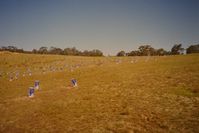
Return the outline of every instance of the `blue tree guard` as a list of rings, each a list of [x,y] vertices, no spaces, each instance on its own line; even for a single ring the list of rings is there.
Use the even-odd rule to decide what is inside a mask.
[[[38,80],[36,80],[34,86],[35,89],[39,89],[39,87],[40,81]]]
[[[28,92],[29,97],[34,97],[34,88],[33,87],[29,87],[29,94]]]
[[[73,87],[77,87],[77,80],[75,79],[73,79],[71,80]]]

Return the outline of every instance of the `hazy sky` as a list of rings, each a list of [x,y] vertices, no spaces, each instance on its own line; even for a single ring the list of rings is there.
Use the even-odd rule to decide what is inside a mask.
[[[71,47],[75,46],[77,49],[82,50],[100,49],[105,53],[115,54],[120,50],[125,50],[126,52],[137,49],[141,44],[149,44],[155,48],[163,48],[169,51],[175,43],[182,43],[184,48],[191,44],[195,44],[199,43],[199,0],[0,0],[0,46],[4,46],[13,45],[26,50],[31,50],[34,48],[38,48],[41,46],[48,46],[46,47],[54,46],[62,48]]]

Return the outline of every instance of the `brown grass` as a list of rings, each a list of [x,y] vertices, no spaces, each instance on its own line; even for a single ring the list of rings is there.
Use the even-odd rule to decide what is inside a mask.
[[[74,57],[47,55],[5,54],[0,54],[1,67],[0,90],[0,132],[69,132],[73,133],[77,132],[84,133],[123,133],[146,132],[198,132],[199,130],[199,77],[199,54],[180,56],[158,57],[136,57],[137,63],[131,63],[132,57],[126,57],[122,58],[114,57]],[[41,89],[35,92],[35,98],[27,98],[28,87],[33,85],[35,80],[40,80],[41,84]],[[9,73],[19,71],[20,75],[17,80],[9,81]],[[69,85],[72,78],[76,78],[78,82],[78,88],[73,88]],[[23,77],[22,73],[26,72],[29,67],[33,75]],[[117,64],[115,60],[120,59],[121,63]],[[51,71],[49,66],[53,67],[55,71]],[[71,65],[74,69],[71,73]],[[42,73],[45,68],[45,74]]]

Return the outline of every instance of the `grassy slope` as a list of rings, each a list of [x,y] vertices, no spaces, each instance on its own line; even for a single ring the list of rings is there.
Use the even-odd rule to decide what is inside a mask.
[[[118,64],[115,63],[116,57],[73,57],[46,55],[32,55],[20,54],[0,53],[0,67],[2,72],[0,80],[0,132],[82,132],[104,133],[119,132],[117,133],[126,132],[198,132],[199,130],[199,75],[199,55],[174,56],[166,57],[152,57],[147,60],[147,57],[137,57],[138,63],[129,63],[133,59],[129,57],[121,58],[122,63]],[[9,82],[7,72],[13,72],[19,70],[21,74],[28,68],[32,69],[32,76],[22,77],[20,74],[19,79]],[[41,81],[41,90],[36,91],[35,97],[31,99],[27,97],[28,87],[33,85],[34,81],[38,79]],[[70,89],[70,78],[75,77],[78,81],[79,89]],[[65,66],[62,71],[50,72],[48,67],[51,66],[57,69]],[[81,66],[72,72],[70,71],[71,65],[80,64]],[[44,68],[47,73],[42,74]]]

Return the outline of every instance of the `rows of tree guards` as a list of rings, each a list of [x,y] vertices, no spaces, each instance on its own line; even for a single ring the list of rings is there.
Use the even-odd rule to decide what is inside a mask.
[[[139,46],[138,50],[134,50],[130,52],[120,51],[118,52],[116,56],[156,56],[173,55],[188,54],[195,53],[199,53],[199,44],[189,46],[189,47],[185,49],[186,48],[182,48],[182,44],[175,44],[171,49],[170,51],[167,51],[162,48],[158,49],[156,49],[149,45],[143,45]]]
[[[151,45],[143,45],[139,46],[138,50],[134,50],[130,52],[120,51],[115,55],[118,56],[158,56],[171,55],[188,54],[195,53],[199,53],[199,44],[189,46],[188,48],[182,48],[182,44],[175,44],[171,49],[170,51],[167,51],[162,48],[158,49],[153,48]],[[81,51],[75,48],[76,47],[61,49],[62,48],[53,47],[47,48],[49,47],[43,47],[43,46],[38,49],[33,49],[32,51],[28,51],[21,49],[20,49],[15,46],[2,46],[0,49],[0,51],[7,51],[20,53],[24,53],[41,54],[53,54],[62,55],[81,56],[103,56],[103,52],[97,49],[91,50],[87,50]]]

